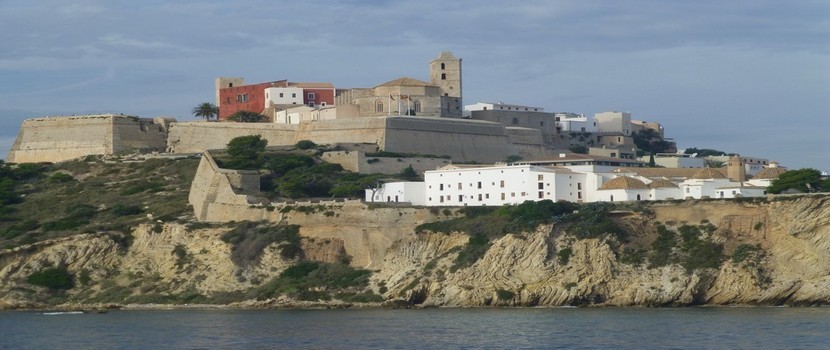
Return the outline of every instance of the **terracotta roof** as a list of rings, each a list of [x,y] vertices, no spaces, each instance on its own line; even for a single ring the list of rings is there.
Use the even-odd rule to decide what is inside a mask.
[[[785,173],[787,170],[783,168],[777,167],[769,167],[764,169],[763,169],[754,175],[752,179],[775,179],[779,178],[781,174]]]
[[[712,168],[703,168],[696,172],[691,178],[694,179],[724,179],[727,177],[722,173]]]
[[[665,179],[658,179],[648,184],[648,187],[652,189],[661,188],[679,188],[676,184],[669,180]]]
[[[652,168],[646,167],[642,168],[632,167],[622,167],[614,170],[615,173],[633,173],[644,177],[653,178],[657,178],[662,177],[671,179],[672,178],[685,178],[683,179],[693,178],[695,174],[699,172],[702,168]],[[726,176],[726,168],[708,168],[719,173],[725,178]]]
[[[648,189],[648,186],[643,182],[637,179],[625,176],[620,176],[608,181],[599,188],[601,190],[624,189]]]
[[[290,86],[294,86],[304,88],[334,88],[334,86],[330,83],[326,83],[304,82],[289,82],[288,85]]]
[[[397,79],[389,81],[385,83],[378,85],[378,87],[383,86],[433,86],[432,84],[412,78],[406,77],[402,77]]]

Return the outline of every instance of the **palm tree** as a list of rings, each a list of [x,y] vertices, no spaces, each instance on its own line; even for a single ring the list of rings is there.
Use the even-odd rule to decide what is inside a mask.
[[[206,120],[214,119],[218,117],[219,111],[219,107],[213,104],[208,102],[204,102],[195,107],[192,111],[193,116],[204,118]]]

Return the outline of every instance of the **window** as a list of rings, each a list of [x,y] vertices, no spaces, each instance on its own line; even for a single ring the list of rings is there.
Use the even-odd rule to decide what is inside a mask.
[[[540,182],[538,184],[538,188],[536,188],[541,190],[544,189],[544,183]]]
[[[439,190],[442,191],[443,191],[444,187],[444,186],[443,184],[439,184]]]
[[[375,105],[375,111],[378,113],[382,113],[384,110],[383,104],[381,101],[377,101]]]
[[[314,93],[308,93],[307,95],[307,99],[310,100],[315,100],[316,98],[316,94]]]
[[[518,118],[514,118],[516,117],[512,118],[512,123],[513,125],[517,125],[518,123]]]
[[[441,80],[446,80],[446,75],[447,74],[443,73],[441,75]]]
[[[538,198],[541,199],[543,198],[544,194],[544,192],[543,191],[539,191],[538,194]]]
[[[610,201],[613,202],[614,200],[614,199],[613,195],[610,195]]]
[[[511,197],[515,197],[515,192],[511,192]]]
[[[577,189],[580,190],[582,189],[581,183],[577,183]]]
[[[577,192],[577,197],[578,199],[582,199],[582,192]]]
[[[477,188],[480,189],[482,188],[482,184],[479,180],[479,182],[477,182]]]
[[[458,200],[459,202],[463,202],[463,195],[458,195]]]
[[[415,100],[414,103],[414,110],[416,113],[420,113],[421,111],[421,104],[419,100]]]
[[[441,66],[441,70],[444,70],[445,68],[445,63],[441,63],[440,68]]]
[[[229,83],[228,86],[229,87],[233,87],[233,83]]]
[[[237,94],[237,102],[247,102],[248,100],[248,94]]]
[[[478,201],[482,201],[482,194],[478,194]]]
[[[489,199],[489,193],[485,193],[485,198],[488,199]]]
[[[292,93],[292,98],[296,98],[296,96],[297,98],[296,93]]]
[[[501,200],[505,200],[506,196],[505,197],[505,193],[501,193]]]
[[[444,202],[444,197],[442,196],[439,197],[439,202],[442,203]]]
[[[279,97],[282,98],[284,97],[284,93],[279,93]]]
[[[308,104],[309,107],[314,107],[315,105],[316,104],[312,101],[311,100]]]
[[[503,188],[505,187],[505,183],[504,180],[500,180],[500,187]]]
[[[460,181],[458,184],[458,188],[459,190],[462,189],[462,184]]]

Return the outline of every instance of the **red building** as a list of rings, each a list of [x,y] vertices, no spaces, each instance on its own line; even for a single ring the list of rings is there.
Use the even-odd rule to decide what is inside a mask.
[[[302,98],[303,104],[310,106],[334,106],[335,89],[331,83],[295,83],[282,80],[269,82],[249,85],[241,85],[235,86],[232,82],[217,88],[218,92],[219,120],[227,120],[228,117],[239,111],[248,111],[256,113],[262,113],[268,105],[265,90],[269,88],[297,88],[302,89]]]

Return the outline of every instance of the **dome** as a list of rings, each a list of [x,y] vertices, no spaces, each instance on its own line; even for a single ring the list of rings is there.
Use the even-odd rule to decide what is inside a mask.
[[[645,183],[637,179],[625,176],[621,176],[610,180],[601,186],[599,190],[625,189],[648,189]]]

